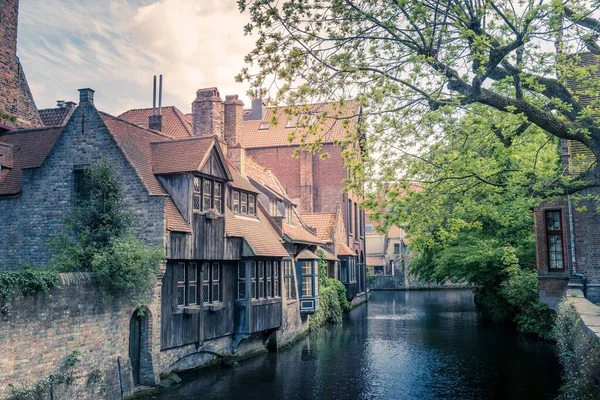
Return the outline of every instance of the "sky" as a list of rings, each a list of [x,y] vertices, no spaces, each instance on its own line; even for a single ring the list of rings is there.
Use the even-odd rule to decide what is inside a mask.
[[[38,109],[54,107],[57,100],[78,101],[77,89],[89,87],[95,90],[95,103],[98,109],[116,115],[132,108],[152,107],[152,75],[163,74],[163,105],[174,105],[188,113],[198,88],[217,87],[223,99],[227,94],[239,94],[248,107],[249,101],[246,95],[249,85],[236,83],[234,78],[244,65],[244,57],[253,47],[254,39],[243,35],[243,26],[248,23],[248,16],[239,13],[236,0],[20,0],[18,43],[18,53]]]

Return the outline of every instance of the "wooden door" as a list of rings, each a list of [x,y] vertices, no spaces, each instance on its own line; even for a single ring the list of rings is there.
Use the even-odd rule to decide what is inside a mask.
[[[130,357],[132,367],[133,381],[134,385],[138,385],[140,382],[140,364],[141,342],[141,317],[136,312],[132,316],[130,322],[129,354],[129,359]]]

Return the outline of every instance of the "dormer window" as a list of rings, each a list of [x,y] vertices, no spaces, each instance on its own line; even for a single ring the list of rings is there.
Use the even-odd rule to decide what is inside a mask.
[[[278,203],[276,199],[271,199],[270,202],[270,207],[269,212],[271,216],[278,216],[279,212],[278,211]]]
[[[234,190],[232,192],[232,211],[238,214],[254,216],[256,215],[256,198],[254,194],[250,194],[242,191]]]
[[[290,205],[286,206],[286,215],[285,215],[287,223],[292,223],[292,207],[293,206]]]
[[[215,211],[218,213],[222,213],[223,195],[223,183],[206,178],[194,177],[193,180],[193,210],[196,212],[205,212],[210,210]]]
[[[270,127],[270,123],[268,122],[261,122],[258,129],[261,130],[268,130]]]

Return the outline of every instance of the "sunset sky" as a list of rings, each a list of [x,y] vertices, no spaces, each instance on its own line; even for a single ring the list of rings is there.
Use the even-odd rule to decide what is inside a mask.
[[[77,88],[90,87],[96,90],[96,104],[99,109],[116,115],[130,108],[152,107],[152,75],[164,74],[163,105],[175,105],[185,112],[189,112],[197,88],[217,86],[223,98],[227,94],[240,94],[248,106],[247,85],[234,83],[234,77],[243,66],[243,58],[253,47],[254,39],[243,36],[243,28],[249,17],[238,12],[236,0],[21,0],[19,23],[18,53],[38,108],[53,107],[58,99],[77,101]]]

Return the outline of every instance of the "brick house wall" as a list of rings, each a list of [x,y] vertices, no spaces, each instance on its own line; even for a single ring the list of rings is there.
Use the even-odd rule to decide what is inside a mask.
[[[1,0],[0,5],[0,111],[18,118],[16,122],[0,119],[0,124],[10,124],[16,127],[23,127],[27,128],[38,127],[42,125],[36,106],[27,83],[23,69],[16,55],[17,49],[18,14],[19,0]]]
[[[164,197],[149,196],[147,190],[134,170],[122,153],[93,106],[86,105],[77,108],[52,151],[40,168],[24,170],[21,193],[17,196],[0,199],[0,207],[3,211],[0,215],[0,268],[13,269],[26,262],[41,265],[47,263],[52,256],[47,242],[64,228],[63,221],[67,217],[74,202],[75,184],[73,169],[77,166],[91,165],[102,160],[112,165],[124,187],[125,199],[135,217],[132,227],[138,237],[153,245],[163,245],[165,233]]]

